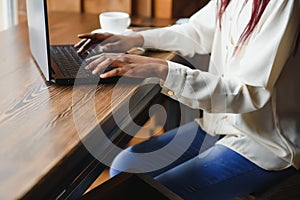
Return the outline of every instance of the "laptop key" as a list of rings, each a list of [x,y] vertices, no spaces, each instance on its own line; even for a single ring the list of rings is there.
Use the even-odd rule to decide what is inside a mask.
[[[51,46],[51,55],[64,75],[70,77],[76,77],[78,70],[84,66],[86,66],[86,61],[84,61],[84,59],[77,55],[76,51],[74,47],[70,45],[71,46]]]

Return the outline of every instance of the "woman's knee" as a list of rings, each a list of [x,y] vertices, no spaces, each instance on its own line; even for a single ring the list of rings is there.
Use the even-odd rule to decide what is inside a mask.
[[[114,159],[111,165],[110,170],[110,177],[112,177],[129,168],[130,168],[130,164],[131,162],[127,157],[128,152],[133,152],[132,149],[132,147],[128,147],[128,148],[119,153]]]

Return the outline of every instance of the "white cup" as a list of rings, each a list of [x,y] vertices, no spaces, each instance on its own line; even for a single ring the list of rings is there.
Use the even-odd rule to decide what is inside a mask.
[[[125,32],[126,30],[129,26],[131,22],[131,20],[129,14],[124,12],[104,12],[99,15],[100,24],[101,28],[103,31],[115,34],[119,34]]]

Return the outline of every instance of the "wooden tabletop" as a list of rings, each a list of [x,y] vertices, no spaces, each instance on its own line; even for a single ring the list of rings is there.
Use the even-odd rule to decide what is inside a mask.
[[[156,84],[148,84],[144,87],[140,87],[142,80],[132,80],[119,84],[105,84],[97,86],[82,85],[74,87],[60,86],[46,83],[30,53],[26,23],[22,23],[6,31],[0,32],[1,47],[0,52],[0,161],[0,199],[10,199],[29,198],[32,192],[43,193],[46,186],[52,187],[61,183],[70,181],[75,174],[69,173],[79,171],[85,166],[79,166],[83,159],[87,159],[87,154],[82,153],[83,147],[81,139],[86,138],[93,132],[100,129],[98,125],[106,124],[105,132],[112,132],[117,128],[111,122],[113,110],[117,111],[117,117],[125,121],[129,113],[120,108],[129,101],[131,106],[130,110],[137,114],[160,92]],[[91,14],[57,13],[50,13],[50,25],[51,43],[72,44],[78,41],[77,33],[89,32],[99,27],[98,16]],[[168,59],[172,58],[173,54],[161,52],[151,55]],[[59,189],[50,191],[53,195],[59,194]]]

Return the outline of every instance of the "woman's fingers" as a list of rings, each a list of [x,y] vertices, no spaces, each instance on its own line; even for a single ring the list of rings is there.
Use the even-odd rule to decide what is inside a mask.
[[[92,70],[92,72],[94,75],[100,73],[102,74],[107,67],[111,66],[115,67],[113,69],[105,73],[106,75],[104,76],[108,77],[120,75],[120,68],[125,65],[127,64],[120,60],[124,60],[122,58],[123,54],[106,54],[102,53],[104,54],[97,55],[87,59],[86,61],[89,63],[86,67],[86,70]]]
[[[83,43],[79,46],[78,44],[77,48],[79,48],[77,51],[78,54],[82,54],[92,46],[93,44],[91,39],[86,39],[85,42],[81,42]]]
[[[82,39],[82,40],[73,46],[76,48],[80,48],[77,51],[78,54],[83,54],[83,53],[94,45],[97,44],[99,44],[104,41],[113,36],[113,34],[106,34],[90,33],[86,33],[84,34],[80,34],[79,33],[78,38]]]
[[[95,34],[93,33],[83,33],[85,34],[80,34],[79,33],[78,38],[82,39],[89,38],[91,39],[95,37]]]
[[[88,39],[83,39],[81,40],[73,46],[76,48],[78,48],[82,46],[87,40]]]
[[[87,59],[86,60],[89,64],[84,68],[87,70],[91,70],[95,68],[99,63],[103,62],[106,58],[103,57],[103,54],[99,54],[99,55],[94,56]]]
[[[87,60],[89,64],[86,68],[87,70],[91,70],[94,75],[101,73],[100,78],[107,78],[115,76],[121,76],[125,75],[126,76],[139,78],[156,77],[160,78],[165,79],[168,71],[168,63],[164,60],[134,55],[125,54],[109,53],[103,53],[103,54],[91,57]],[[111,66],[114,68],[109,71],[105,71],[106,68]]]
[[[92,41],[95,37],[94,34],[88,33],[84,33],[86,34],[80,34],[79,33],[78,38],[82,39],[82,40],[73,46],[76,48],[80,48],[81,49],[77,51],[79,52],[82,52],[83,49],[87,50],[86,49],[87,47]]]
[[[123,69],[125,68],[120,68],[120,66],[116,67],[115,67],[110,70],[105,72],[105,73],[100,74],[100,77],[103,78],[108,78],[112,77],[121,76],[125,74],[126,70]]]
[[[99,33],[87,33],[83,34],[79,34],[78,37],[78,38],[83,39],[91,39],[96,41],[101,42],[105,40],[114,36],[114,34],[106,33],[101,34]]]
[[[101,73],[108,67],[112,64],[114,60],[110,58],[102,57],[98,57],[98,58],[89,63],[89,65],[85,68],[88,70],[92,70],[92,74],[97,75],[95,74]]]
[[[110,59],[105,59],[105,60],[99,63],[98,64],[93,70],[92,73],[93,74],[95,75],[99,73],[103,73],[105,69],[111,65],[113,61]]]
[[[86,62],[90,63],[99,58],[105,55],[103,53],[99,53],[101,54],[95,55],[91,57],[86,58]]]

